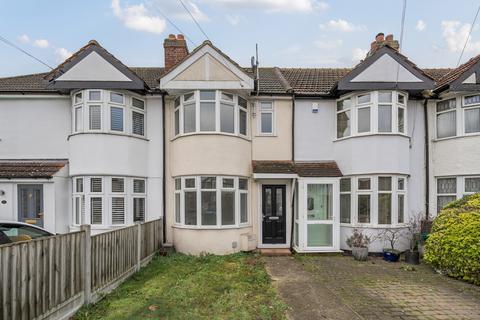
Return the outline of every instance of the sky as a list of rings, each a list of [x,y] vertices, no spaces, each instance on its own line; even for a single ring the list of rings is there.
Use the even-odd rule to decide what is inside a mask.
[[[258,43],[260,66],[299,67],[351,67],[363,59],[377,33],[393,34],[397,40],[400,36],[403,0],[182,0],[210,39],[215,45],[241,65],[248,66]],[[106,49],[128,66],[163,66],[163,40],[171,33],[180,33],[164,18],[164,14],[193,41],[188,43],[190,50],[202,43],[206,38],[183,7],[180,0],[84,0],[80,1],[54,0],[0,0],[0,35],[52,66],[56,66],[92,39],[96,39]],[[407,5],[402,52],[420,67],[456,67],[480,2],[471,0],[407,0]],[[49,71],[49,69],[26,55],[0,42],[0,77]],[[480,52],[480,16],[466,45],[462,63]]]

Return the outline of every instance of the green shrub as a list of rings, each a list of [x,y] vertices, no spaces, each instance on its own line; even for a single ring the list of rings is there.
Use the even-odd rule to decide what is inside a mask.
[[[432,231],[426,242],[425,251],[425,261],[450,276],[474,283],[480,286],[480,194],[475,194],[453,202],[446,206],[433,221]]]

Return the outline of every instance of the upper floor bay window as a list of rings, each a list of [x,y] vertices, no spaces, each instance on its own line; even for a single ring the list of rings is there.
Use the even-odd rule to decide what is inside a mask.
[[[237,177],[197,176],[195,177],[180,177],[175,179],[174,204],[175,224],[185,226],[211,228],[221,228],[245,225],[249,222],[248,207],[248,179]]]
[[[336,120],[336,135],[338,139],[352,136],[356,136],[368,134],[389,133],[406,134],[406,106],[407,96],[403,93],[395,91],[373,91],[349,96],[341,100],[337,101]]]
[[[197,90],[185,94],[176,98],[174,102],[174,135],[205,132],[206,133],[221,133],[244,136],[247,136],[248,115],[247,100],[235,94],[217,90]]]
[[[145,101],[139,98],[119,92],[103,90],[84,90],[79,92],[74,93],[72,97],[73,110],[72,129],[72,133],[91,132],[102,132],[127,134],[137,136],[145,136]]]

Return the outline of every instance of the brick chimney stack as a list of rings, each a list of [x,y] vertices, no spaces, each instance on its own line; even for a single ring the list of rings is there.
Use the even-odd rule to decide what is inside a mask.
[[[164,51],[165,69],[165,73],[171,69],[179,62],[185,58],[189,53],[185,38],[181,33],[176,36],[174,34],[170,34],[164,41]]]
[[[387,45],[394,49],[398,51],[399,49],[399,44],[397,40],[394,40],[393,34],[389,34],[385,37],[384,33],[378,33],[375,38],[375,39],[376,40],[371,43],[371,48],[367,56],[371,56],[376,50],[383,46]]]

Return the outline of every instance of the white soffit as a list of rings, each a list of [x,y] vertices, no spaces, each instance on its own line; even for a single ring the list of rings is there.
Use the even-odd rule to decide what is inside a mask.
[[[352,82],[424,82],[417,77],[408,70],[388,54],[384,54],[369,66],[362,72],[350,81]],[[398,78],[396,77],[398,72]]]
[[[467,78],[461,83],[463,84],[476,84],[476,74],[475,72],[473,73]]]
[[[127,82],[133,81],[126,76],[106,60],[93,50],[89,55],[76,64],[65,73],[56,79],[56,81],[120,81]]]

